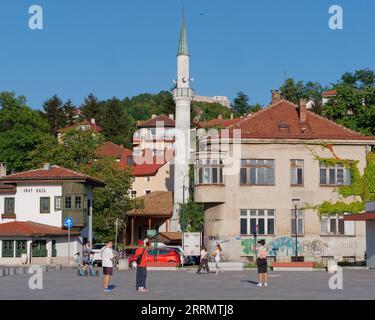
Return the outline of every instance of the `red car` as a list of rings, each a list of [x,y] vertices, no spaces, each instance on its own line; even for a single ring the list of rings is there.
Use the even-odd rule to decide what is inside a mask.
[[[172,249],[162,248],[155,249],[149,248],[147,250],[148,254],[147,261],[147,265],[151,264],[155,262],[162,263],[173,263],[177,266],[181,266],[180,254],[176,251]],[[136,258],[138,258],[134,255],[129,258],[129,265],[132,269],[137,267]],[[155,259],[155,254],[156,256],[156,262]]]

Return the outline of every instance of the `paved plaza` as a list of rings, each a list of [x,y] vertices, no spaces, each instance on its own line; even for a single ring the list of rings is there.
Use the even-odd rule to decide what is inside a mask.
[[[249,299],[375,299],[375,271],[365,270],[343,270],[343,290],[331,290],[328,285],[329,278],[333,275],[323,271],[305,272],[298,271],[270,272],[269,284],[268,288],[256,288],[257,270],[251,270],[239,272],[227,272],[223,275],[203,274],[197,275],[192,271],[149,271],[147,284],[149,289],[149,293],[139,293],[135,291],[135,271],[119,271],[115,272],[112,283],[117,286],[113,292],[105,293],[102,289],[102,277],[78,277],[73,269],[71,270],[51,271],[44,273],[43,290],[32,290],[28,288],[29,275],[13,275],[0,278],[0,299],[119,299],[129,300],[142,299],[182,300],[189,299],[211,299],[215,300],[226,299],[240,300]]]

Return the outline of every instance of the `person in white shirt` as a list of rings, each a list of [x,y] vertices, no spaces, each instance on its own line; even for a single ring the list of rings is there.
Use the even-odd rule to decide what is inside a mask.
[[[106,246],[102,249],[101,253],[102,257],[103,277],[103,283],[104,291],[107,292],[111,292],[113,288],[109,288],[110,277],[112,276],[113,272],[113,262],[114,256],[112,248],[113,244],[112,241],[109,241]]]
[[[216,274],[217,276],[220,270],[222,274],[224,273],[223,269],[222,269],[220,264],[221,260],[222,250],[221,246],[218,244],[217,244],[213,253],[214,259],[215,259],[216,269]]]

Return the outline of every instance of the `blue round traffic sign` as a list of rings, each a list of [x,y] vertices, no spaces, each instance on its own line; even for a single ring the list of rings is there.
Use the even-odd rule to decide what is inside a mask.
[[[70,217],[66,217],[64,221],[64,226],[68,228],[72,228],[74,225],[74,221],[73,217],[69,216]]]

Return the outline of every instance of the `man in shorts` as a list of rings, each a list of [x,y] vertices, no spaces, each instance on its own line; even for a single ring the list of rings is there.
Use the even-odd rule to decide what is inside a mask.
[[[102,257],[103,277],[103,287],[105,292],[111,292],[112,290],[113,289],[109,287],[110,277],[112,276],[113,272],[113,262],[114,256],[112,248],[113,244],[112,241],[109,241],[106,246],[102,249]]]

